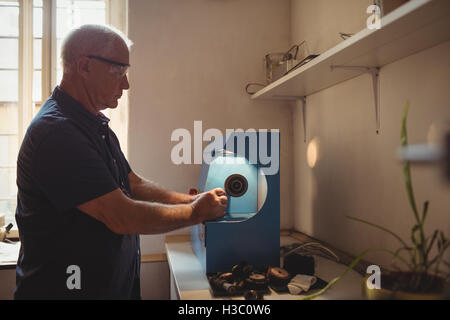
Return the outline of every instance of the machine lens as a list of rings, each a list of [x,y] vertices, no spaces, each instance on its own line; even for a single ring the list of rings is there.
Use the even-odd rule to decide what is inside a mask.
[[[228,177],[225,182],[225,190],[228,195],[235,197],[239,197],[243,196],[246,192],[248,188],[248,184],[247,179],[243,176],[239,174],[233,174]]]

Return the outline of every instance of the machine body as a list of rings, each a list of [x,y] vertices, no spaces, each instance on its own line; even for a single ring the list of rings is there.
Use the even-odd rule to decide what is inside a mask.
[[[221,219],[197,225],[191,228],[191,245],[207,274],[230,271],[232,266],[242,261],[246,261],[256,268],[263,268],[269,266],[279,266],[280,234],[280,192],[279,169],[267,170],[267,158],[264,152],[276,157],[277,167],[279,163],[279,131],[272,132],[253,132],[250,138],[248,133],[242,132],[235,132],[224,137],[223,149],[215,154],[209,164],[204,162],[199,181],[199,189],[201,193],[218,187],[223,188],[227,193],[229,201],[226,215]],[[236,150],[236,141],[242,141],[245,147]]]

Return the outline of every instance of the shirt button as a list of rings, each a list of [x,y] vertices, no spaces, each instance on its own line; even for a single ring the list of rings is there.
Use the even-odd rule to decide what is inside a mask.
[[[100,136],[103,138],[101,139],[105,139],[105,135]]]
[[[107,125],[107,122],[102,122],[102,125],[105,125],[103,126]]]

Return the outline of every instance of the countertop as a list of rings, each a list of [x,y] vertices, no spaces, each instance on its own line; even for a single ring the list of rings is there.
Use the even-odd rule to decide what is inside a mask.
[[[216,298],[211,295],[210,286],[205,273],[200,263],[192,249],[188,235],[174,235],[167,236],[165,246],[170,270],[171,282],[171,299],[195,300],[225,299],[223,298]],[[326,292],[322,295],[316,297],[317,300],[352,299],[364,299],[361,288],[362,276],[355,271],[351,270],[339,281]],[[328,282],[334,278],[342,274],[345,270],[347,266],[319,256],[314,256],[315,260],[315,275]],[[300,299],[307,294],[293,295],[287,293],[283,294],[279,294],[271,289],[271,294],[263,296],[265,300],[291,300]],[[280,242],[281,246],[300,242],[289,236],[280,236]],[[243,299],[243,297],[233,297],[233,299]]]

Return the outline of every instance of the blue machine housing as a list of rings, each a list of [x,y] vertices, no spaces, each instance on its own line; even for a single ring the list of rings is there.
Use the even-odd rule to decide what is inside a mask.
[[[268,154],[279,156],[279,132],[256,132],[257,158],[249,155],[249,146],[250,140],[245,132],[235,132],[224,137],[224,150],[215,155],[209,164],[204,163],[199,181],[200,193],[219,187],[225,189],[225,181],[232,175],[240,175],[246,178],[248,185],[246,192],[238,197],[228,195],[229,203],[226,214],[223,218],[191,227],[191,245],[207,274],[211,273],[231,271],[232,266],[244,261],[257,268],[263,268],[269,266],[279,266],[280,260],[280,189],[279,168],[275,173],[268,175],[263,174],[265,166],[260,156],[261,139],[266,139]],[[235,150],[235,139],[245,139],[246,148],[240,152]],[[271,146],[274,141],[278,142]]]

